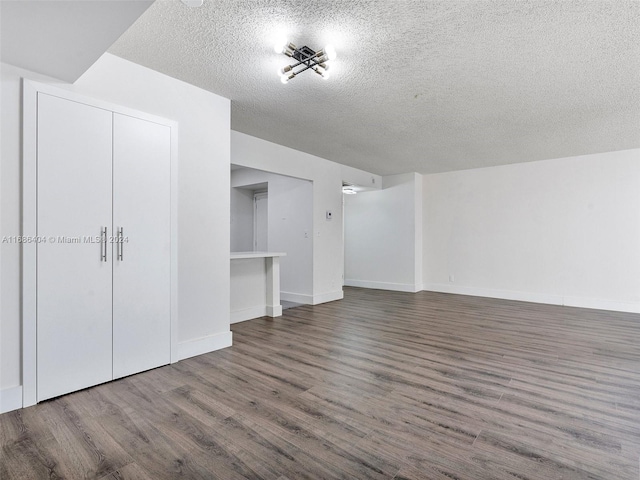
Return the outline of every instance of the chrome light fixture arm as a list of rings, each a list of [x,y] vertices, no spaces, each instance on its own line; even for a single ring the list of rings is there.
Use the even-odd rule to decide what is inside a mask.
[[[327,73],[328,67],[327,62],[335,58],[335,49],[330,45],[317,52],[306,46],[298,48],[294,44],[287,42],[283,42],[275,46],[276,52],[282,53],[297,60],[297,63],[286,66],[278,70],[282,83],[287,83],[296,76],[307,70],[311,69],[324,78],[329,78]],[[295,69],[300,66],[304,66],[296,71]]]

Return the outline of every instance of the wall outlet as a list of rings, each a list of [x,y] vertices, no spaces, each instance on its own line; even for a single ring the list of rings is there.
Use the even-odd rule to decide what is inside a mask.
[[[328,220],[332,220],[332,211],[328,210],[326,212],[326,219]]]
[[[449,281],[450,283],[454,283],[455,282],[455,278],[454,275],[450,274],[449,277]]]

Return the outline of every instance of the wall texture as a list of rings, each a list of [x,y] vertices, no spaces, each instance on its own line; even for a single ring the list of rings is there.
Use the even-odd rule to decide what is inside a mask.
[[[625,311],[640,312],[640,149],[621,151],[424,176],[424,254],[423,269],[425,289],[448,292]]]

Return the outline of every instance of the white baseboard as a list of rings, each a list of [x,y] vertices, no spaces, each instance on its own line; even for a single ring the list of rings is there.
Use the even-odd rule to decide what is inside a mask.
[[[277,317],[282,316],[282,305],[278,305],[274,306],[267,306],[266,309],[266,315],[272,317]]]
[[[386,290],[406,292],[415,293],[423,289],[421,285],[399,283],[385,282],[370,281],[351,279],[345,279],[345,286],[359,287],[364,288]]]
[[[459,286],[447,284],[424,284],[423,290],[445,293],[459,294],[464,295],[503,299],[558,305],[562,305],[562,296],[557,295],[515,291]]]
[[[564,305],[567,306],[585,308],[614,311],[630,313],[640,313],[640,302],[623,302],[612,300],[592,298],[578,297],[566,296],[564,299]]]
[[[344,294],[342,290],[336,290],[338,291],[327,292],[320,294],[312,295],[292,293],[290,292],[281,292],[281,300],[297,303],[311,305],[317,305],[319,304],[337,300],[344,298]]]
[[[231,316],[230,323],[232,324],[244,321],[261,317],[268,315],[266,306],[257,306],[235,311],[231,311]]]
[[[344,298],[344,293],[342,289],[337,291],[327,292],[320,294],[314,295],[313,298],[312,305],[316,305],[333,301],[339,300]]]
[[[22,386],[16,386],[0,390],[0,414],[19,409],[23,407],[23,391]]]
[[[229,331],[179,343],[177,347],[177,361],[203,354],[231,346],[232,344],[232,332]]]
[[[280,298],[285,301],[303,304],[307,304],[312,305],[313,303],[313,296],[311,295],[286,292],[281,291]]]
[[[444,284],[424,284],[422,290],[429,291],[494,298],[564,306],[634,313],[640,313],[640,303],[615,301],[611,300],[582,297],[577,297],[530,292],[526,292],[459,286]]]

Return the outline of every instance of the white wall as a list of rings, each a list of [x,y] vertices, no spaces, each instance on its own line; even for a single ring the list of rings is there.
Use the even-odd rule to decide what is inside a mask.
[[[630,150],[424,176],[424,288],[430,290],[616,310],[640,312],[640,149]]]
[[[304,303],[312,303],[313,299],[313,183],[309,181],[247,168],[231,171],[231,180],[232,190],[236,190],[236,187],[267,183],[268,187],[268,251],[287,253],[280,260],[280,283],[282,299]]]
[[[382,189],[382,177],[380,176],[345,165],[340,164],[341,176],[343,181],[353,185],[356,185],[370,189]]]
[[[231,187],[230,208],[231,215],[230,220],[231,233],[230,231],[230,248],[232,252],[244,252],[254,250],[253,246],[254,214],[254,192],[248,189]]]
[[[229,329],[229,241],[230,102],[226,99],[106,53],[74,85],[56,84],[61,87],[92,97],[175,120],[179,123],[179,167],[178,218],[179,232],[178,273],[179,289],[178,322],[179,356],[186,356],[201,353],[229,344],[231,337]],[[39,78],[36,74],[2,64],[2,156],[0,167],[2,182],[1,198],[2,204],[1,235],[18,235],[20,231],[21,186],[20,169],[21,94],[20,77]],[[0,335],[0,392],[19,384],[21,380],[20,319],[20,264],[19,247],[2,245],[2,267]]]
[[[54,82],[53,79],[17,69],[5,64],[0,64],[0,75],[1,79],[0,124],[1,155],[0,162],[0,238],[5,236],[20,235],[21,229],[21,100],[22,91],[20,77],[23,72],[29,73],[33,79],[45,82]],[[3,391],[21,385],[21,311],[20,294],[21,282],[20,245],[13,243],[0,243],[0,402],[4,401]],[[16,396],[21,402],[21,392],[16,390]],[[6,409],[0,404],[0,412]]]
[[[274,173],[313,181],[313,298],[311,302],[315,304],[342,298],[343,249],[342,236],[342,196],[343,166],[333,162],[238,132],[231,131],[231,163]],[[353,169],[348,175],[370,181],[371,177],[379,181],[380,177]],[[326,220],[326,210],[332,210],[333,220]],[[357,176],[353,171],[359,172]]]
[[[231,323],[257,318],[268,314],[266,305],[267,301],[267,277],[271,273],[267,271],[265,258],[251,258],[235,259],[231,261],[230,285],[231,291],[230,303],[231,307]]]
[[[285,252],[287,256],[280,258],[281,288],[281,298],[290,301],[300,301],[313,298],[313,246],[314,242],[313,233],[313,184],[308,181],[277,175],[273,175],[269,181],[268,214],[268,243],[270,251]]]
[[[382,190],[360,192],[356,195],[344,195],[345,253],[345,285],[403,291],[415,292],[422,289],[422,213],[421,205],[422,177],[417,173],[382,177]]]

